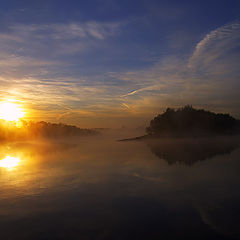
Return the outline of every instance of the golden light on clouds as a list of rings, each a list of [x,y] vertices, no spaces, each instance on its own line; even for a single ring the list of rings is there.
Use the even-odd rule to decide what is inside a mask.
[[[18,104],[17,104],[13,102],[9,102],[8,101],[0,103],[0,119],[3,119],[7,121],[18,121],[19,119],[24,117],[25,113]]]
[[[7,155],[4,159],[0,160],[0,167],[5,168],[8,170],[11,170],[19,165],[20,159],[20,158],[8,156]]]

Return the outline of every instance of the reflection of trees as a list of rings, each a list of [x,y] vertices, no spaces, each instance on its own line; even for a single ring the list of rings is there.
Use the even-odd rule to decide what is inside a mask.
[[[188,165],[192,165],[196,162],[205,160],[213,157],[217,155],[228,154],[230,153],[239,146],[238,142],[239,142],[237,137],[220,137],[218,138],[192,138],[186,139],[188,138],[182,139],[178,138],[172,139],[165,139],[148,141],[148,145],[153,153],[159,158],[166,160],[170,165],[178,163]]]

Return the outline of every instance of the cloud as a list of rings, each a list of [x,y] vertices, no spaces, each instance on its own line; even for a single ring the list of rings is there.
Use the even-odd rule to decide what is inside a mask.
[[[192,104],[198,107],[206,107],[212,110],[225,111],[240,115],[239,111],[240,105],[239,88],[240,70],[238,65],[240,58],[240,24],[237,22],[223,26],[209,33],[197,44],[191,56],[168,56],[156,61],[152,66],[125,72],[94,73],[94,67],[90,63],[91,74],[85,74],[77,69],[82,52],[95,48],[100,50],[107,39],[118,35],[123,23],[108,23],[89,22],[85,23],[52,24],[40,25],[18,25],[10,26],[7,31],[0,33],[0,79],[1,85],[0,98],[10,97],[28,102],[31,108],[39,110],[43,114],[52,110],[50,115],[62,120],[74,116],[116,116],[145,115],[152,116],[168,106],[178,107],[187,104]]]
[[[91,21],[89,22],[81,23],[77,22],[67,23],[38,24],[17,24],[8,26],[5,30],[0,32],[0,51],[4,51],[10,54],[25,56],[29,56],[41,58],[42,57],[50,59],[51,55],[54,56],[61,54],[74,54],[87,49],[98,42],[114,36],[118,34],[123,23],[119,22],[103,22],[105,23]]]
[[[47,111],[49,115],[70,115],[65,113],[67,108],[71,106],[71,114],[85,115],[90,114],[95,110],[102,108],[109,111],[109,106],[113,105],[115,101],[110,101],[111,91],[107,90],[109,87],[103,86],[100,80],[101,76],[89,76],[83,75],[77,76],[72,69],[76,64],[75,59],[71,62],[64,57],[72,54],[80,56],[82,55],[78,52],[91,50],[93,46],[99,48],[107,38],[112,37],[118,34],[122,23],[116,22],[103,22],[105,23],[91,21],[83,23],[47,24],[17,24],[9,26],[0,32],[0,82],[1,86],[0,95],[1,99],[11,98],[20,99],[26,102],[29,108],[41,111],[42,116],[46,115],[43,111]],[[108,101],[108,106],[104,106]],[[83,109],[80,112],[79,108]],[[64,113],[59,113],[60,110]]]
[[[33,24],[29,25],[23,24],[18,24],[11,26],[9,26],[9,30],[8,34],[3,34],[6,38],[20,41],[24,38],[32,37],[36,39],[43,39],[43,38],[59,40],[68,39],[76,39],[87,38],[92,37],[98,39],[105,39],[106,37],[113,36],[118,33],[121,23],[119,22],[107,23],[103,23],[91,21],[90,22],[82,23],[74,22],[70,23],[42,24]],[[15,34],[19,37],[14,37]]]
[[[238,52],[239,51],[240,43],[240,22],[236,22],[231,24],[227,24],[212,31],[208,34],[197,44],[193,53],[189,60],[189,68],[196,68],[203,67],[207,68],[210,67],[213,62],[218,60],[225,61],[228,55],[233,54],[233,50],[238,48]],[[239,58],[239,52],[238,53],[237,52]],[[233,64],[233,62],[230,63]]]
[[[213,110],[230,112],[238,116],[240,115],[239,109],[240,107],[240,97],[238,93],[240,88],[240,70],[239,66],[240,56],[240,22],[236,22],[220,27],[206,35],[196,46],[191,56],[181,56],[183,57],[169,56],[160,60],[151,67],[140,71],[121,73],[111,73],[111,76],[128,83],[125,92],[122,96],[126,104],[131,104],[132,107],[143,112],[150,108],[160,109],[161,107],[172,106],[177,107],[186,104],[192,104],[196,106],[207,107]]]

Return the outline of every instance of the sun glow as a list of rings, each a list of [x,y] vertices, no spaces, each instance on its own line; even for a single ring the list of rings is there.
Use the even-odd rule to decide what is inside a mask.
[[[11,170],[19,165],[20,159],[16,157],[6,156],[4,159],[0,160],[0,167],[7,168],[5,169]]]
[[[10,102],[2,102],[0,105],[0,119],[3,119],[7,121],[17,121],[21,118],[24,117],[25,113],[17,104]]]

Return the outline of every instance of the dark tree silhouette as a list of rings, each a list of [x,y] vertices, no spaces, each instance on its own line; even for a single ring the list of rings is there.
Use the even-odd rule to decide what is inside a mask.
[[[90,136],[94,135],[99,134],[99,132],[93,129],[85,129],[70,125],[68,125],[61,123],[55,124],[57,123],[51,123],[42,121],[40,122],[30,122],[22,120],[21,123],[21,127],[17,127],[14,123],[10,123],[3,120],[0,120],[0,141],[5,141],[24,140],[38,138],[60,138],[64,137],[83,136]]]
[[[84,129],[76,127],[77,126],[68,125],[61,123],[55,124],[57,123],[52,123],[41,121],[42,122],[33,123],[35,122],[30,122],[26,123],[26,126],[28,130],[33,136],[52,137],[60,137],[79,136],[83,136],[94,135],[98,133],[97,131],[90,129]]]
[[[185,136],[189,135],[192,136],[196,135],[223,134],[231,134],[239,132],[239,120],[237,120],[228,114],[218,114],[208,111],[201,109],[195,109],[190,105],[185,106],[176,110],[171,108],[167,108],[163,114],[160,114],[156,117],[150,122],[150,126],[146,128],[147,135],[166,136],[172,135],[177,136]]]

